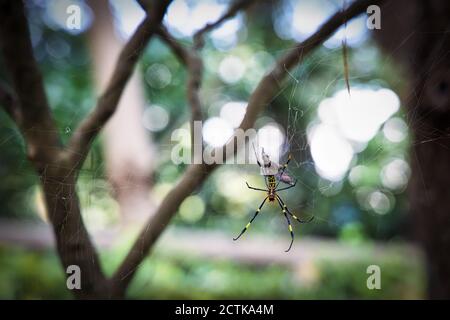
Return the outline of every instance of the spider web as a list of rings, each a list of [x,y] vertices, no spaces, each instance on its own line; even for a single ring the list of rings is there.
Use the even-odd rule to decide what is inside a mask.
[[[287,116],[285,134],[285,141],[280,147],[280,153],[285,159],[287,154],[294,154],[287,169],[287,173],[297,181],[297,187],[301,190],[306,190],[307,198],[300,203],[294,200],[293,206],[294,210],[299,211],[300,215],[304,216],[306,210],[309,215],[313,215],[316,223],[321,223],[336,224],[327,217],[322,217],[315,212],[316,202],[320,194],[318,186],[305,181],[304,176],[308,175],[313,177],[313,182],[321,178],[314,168],[314,163],[310,157],[308,140],[307,129],[301,121],[309,123],[308,118],[312,118],[316,110],[316,104],[312,103],[306,106],[298,101],[298,95],[305,94],[303,85],[307,82],[317,66],[326,62],[327,56],[320,56],[314,55],[305,61],[308,64],[313,65],[313,68],[306,68],[302,65],[298,65],[291,71],[285,69],[289,79],[280,91],[279,98],[287,104]],[[330,182],[321,188],[331,188],[334,182]],[[328,86],[323,90],[322,97],[324,97],[327,93]],[[288,190],[293,193],[300,191],[294,191]]]
[[[298,181],[297,188],[304,191],[308,194],[307,199],[300,202],[292,199],[295,196],[288,196],[294,203],[293,207],[300,211],[306,211],[314,215],[317,223],[324,223],[333,228],[339,229],[342,224],[338,223],[339,217],[322,216],[316,213],[317,201],[328,201],[334,206],[333,193],[337,194],[342,191],[335,193],[334,189],[343,189],[343,185],[347,184],[348,174],[351,168],[357,164],[362,165],[381,160],[386,156],[382,154],[383,143],[379,143],[375,151],[371,153],[364,152],[355,155],[357,162],[352,163],[345,176],[339,181],[329,181],[321,177],[317,172],[309,152],[307,126],[313,122],[316,117],[317,107],[322,100],[336,91],[347,88],[345,76],[346,70],[341,58],[335,59],[343,48],[337,47],[311,56],[291,71],[285,69],[289,79],[280,88],[279,92],[273,100],[276,104],[287,107],[287,112],[285,126],[285,140],[279,151],[285,160],[287,153],[298,155],[292,158],[287,172]],[[310,81],[315,70],[324,65],[332,65],[337,63],[341,68],[342,72],[335,75],[324,75],[328,82],[319,94],[312,98],[309,104],[298,100],[298,96],[312,96],[307,91],[305,84]],[[369,71],[352,77],[352,82],[358,83],[360,78],[364,84],[366,77],[373,77],[373,72]],[[361,216],[374,215],[363,208],[353,199],[355,208],[361,210]],[[382,216],[376,217],[377,230],[381,230]],[[381,63],[382,68],[388,65],[385,60]],[[295,195],[296,191],[290,189],[288,192]],[[373,46],[370,50],[376,50]],[[273,109],[269,111],[279,112]],[[330,191],[332,195],[326,195]],[[310,178],[304,180],[305,176]]]

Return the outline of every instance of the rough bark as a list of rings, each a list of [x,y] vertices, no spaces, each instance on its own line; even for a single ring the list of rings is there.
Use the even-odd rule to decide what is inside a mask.
[[[424,248],[427,260],[428,290],[428,298],[450,299],[450,187],[450,110],[450,40],[448,34],[450,26],[450,2],[445,0],[419,1],[389,1],[381,8],[382,16],[381,30],[375,32],[376,37],[388,54],[393,56],[406,70],[409,82],[409,88],[403,98],[406,108],[412,136],[410,155],[412,175],[409,187],[410,208],[415,237]]]

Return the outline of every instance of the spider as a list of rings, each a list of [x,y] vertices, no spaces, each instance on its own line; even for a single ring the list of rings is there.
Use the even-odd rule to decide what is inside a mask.
[[[289,215],[300,223],[308,223],[312,221],[314,217],[313,216],[307,220],[301,220],[289,210],[277,192],[287,190],[296,186],[297,180],[294,181],[285,171],[291,159],[291,155],[289,155],[286,163],[282,166],[270,160],[269,156],[262,150],[262,165],[259,160],[255,149],[255,155],[262,174],[265,179],[266,189],[255,188],[251,186],[246,182],[246,186],[250,189],[268,193],[251,219],[236,238],[233,238],[234,241],[238,240],[247,230],[255,219],[268,199],[271,202],[277,201],[288,224],[288,228],[291,236],[291,242],[286,252],[290,251],[294,240],[294,235]],[[280,181],[289,185],[286,187],[278,188]]]

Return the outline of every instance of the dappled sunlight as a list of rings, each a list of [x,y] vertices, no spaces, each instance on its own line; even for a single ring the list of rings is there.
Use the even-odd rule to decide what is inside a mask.
[[[205,121],[203,128],[203,135],[204,141],[214,147],[219,147],[224,145],[231,137],[233,133],[233,129],[231,125],[225,120],[219,117],[212,117]]]
[[[302,41],[319,29],[320,26],[335,12],[342,9],[342,5],[346,2],[336,2],[325,0],[307,0],[301,1],[288,0],[284,1],[280,1],[278,9],[274,18],[274,26],[278,36],[282,38],[293,39],[297,41]],[[324,42],[324,46],[331,49],[337,48],[342,45],[342,41],[346,41],[347,45],[352,46],[358,46],[368,38],[368,32],[366,26],[366,19],[359,17],[348,22],[345,26],[341,26],[331,37]]]
[[[244,117],[246,111],[247,103],[243,101],[230,101],[232,102],[228,102],[223,105],[220,111],[220,117],[228,122],[233,128],[237,128],[240,124]]]
[[[44,21],[50,28],[55,29],[63,30],[71,34],[77,35],[86,31],[90,27],[94,17],[92,11],[88,5],[84,1],[80,0],[50,0],[46,2],[45,9],[45,13],[43,16]],[[67,28],[67,11],[69,6],[74,5],[79,6],[81,15],[84,19],[80,19],[80,28]]]
[[[407,125],[405,121],[402,119],[398,117],[394,117],[386,121],[386,122],[383,127],[383,131],[384,135],[390,142],[397,143],[402,141],[407,137],[408,131]]]
[[[179,36],[184,37],[192,36],[194,32],[198,30],[208,23],[217,20],[226,9],[226,6],[215,1],[190,2],[183,0],[176,0],[169,6],[165,20],[168,23],[169,29]],[[231,27],[226,25],[225,24],[223,36],[224,34],[225,38],[228,34],[226,29]],[[216,37],[219,37],[221,34],[217,32]]]
[[[324,99],[319,105],[318,110],[319,119],[324,123],[335,126],[338,131],[350,142],[365,143],[372,139],[386,120],[398,110],[400,105],[398,96],[392,91],[388,89],[377,89],[353,87],[350,94],[344,89],[336,93],[333,97]]]
[[[226,83],[232,84],[237,82],[243,77],[245,70],[246,72],[246,67],[242,60],[238,57],[234,56],[228,56],[222,60],[219,66],[219,75],[222,80]]]
[[[346,140],[339,136],[339,132],[332,126],[325,124],[317,124],[319,125],[314,125],[308,130],[311,149],[311,154],[318,172],[321,176],[329,180],[338,181],[343,178],[352,160],[354,152],[350,143]]]
[[[143,123],[145,128],[150,131],[157,132],[162,130],[166,128],[169,122],[169,115],[167,111],[162,107],[158,105],[151,105],[144,110],[143,117]]]
[[[320,122],[311,125],[308,131],[308,136],[310,143],[312,156],[319,174],[323,177],[333,181],[337,181],[343,178],[349,167],[354,155],[361,152],[366,148],[369,141],[374,138],[385,121],[398,111],[400,105],[398,96],[392,91],[388,89],[377,89],[353,87],[350,94],[345,90],[338,91],[330,98],[326,98],[319,104],[317,114]]]
[[[113,12],[116,24],[115,24],[117,32],[122,38],[127,39],[132,35],[138,26],[145,17],[145,13],[138,3],[134,1],[112,0],[110,3],[114,10]]]
[[[269,122],[260,128],[257,133],[257,146],[262,150],[264,147],[264,152],[268,154],[271,159],[276,162],[280,161],[282,154],[282,149],[281,147],[285,140],[284,129],[279,125],[275,122]],[[260,155],[257,156],[260,157]]]

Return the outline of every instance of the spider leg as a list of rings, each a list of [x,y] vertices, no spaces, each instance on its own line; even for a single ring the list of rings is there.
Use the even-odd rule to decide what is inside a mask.
[[[239,235],[235,238],[233,238],[234,241],[238,240],[245,232],[246,231],[257,216],[261,210],[261,209],[265,203],[268,197],[265,197],[264,199],[257,210],[256,211],[254,215],[249,222],[243,229]]]
[[[289,153],[288,158],[286,162],[282,167],[281,171],[279,172],[280,178],[283,175],[292,157],[291,158],[291,153],[290,155]],[[276,186],[277,188],[280,182],[279,180]]]
[[[257,188],[253,187],[248,184],[248,182],[246,182],[247,187],[250,189],[254,190],[267,192],[268,190]]]
[[[283,210],[283,213],[286,219],[288,224],[288,228],[291,236],[291,241],[289,246],[287,250],[284,251],[286,252],[290,251],[290,250],[293,244],[294,240],[294,235],[292,227],[291,222],[285,210]]]
[[[295,187],[297,183],[297,180],[295,180],[294,184],[288,186],[280,189],[277,189],[275,190],[276,192],[285,190]]]
[[[281,200],[277,194],[276,197],[276,198],[279,205],[282,210],[282,212],[284,215],[286,219],[288,224],[288,228],[291,235],[291,242],[288,249],[284,252],[286,252],[290,251],[291,248],[294,240],[294,235],[292,227],[291,222],[287,214],[288,213],[290,214],[285,205],[283,204],[282,204]]]
[[[279,204],[283,211],[283,212],[285,211],[296,220],[300,223],[307,223],[311,222],[314,218],[314,216],[312,216],[307,220],[303,220],[299,219],[296,215],[292,214],[279,195],[276,195],[276,198]]]

